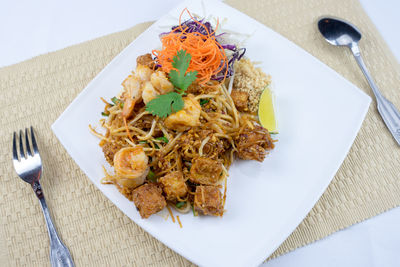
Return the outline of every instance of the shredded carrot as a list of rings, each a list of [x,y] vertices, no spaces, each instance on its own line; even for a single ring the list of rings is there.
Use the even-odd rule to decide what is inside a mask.
[[[153,50],[152,53],[156,58],[157,63],[161,66],[162,70],[168,73],[173,69],[174,69],[172,65],[173,58],[179,50],[184,50],[191,55],[191,59],[189,67],[187,71],[197,71],[197,82],[202,85],[206,84],[212,77],[224,70],[224,81],[228,71],[228,61],[223,47],[217,42],[215,35],[218,25],[212,33],[209,32],[206,26],[194,18],[186,7],[179,16],[179,26],[161,38],[162,46],[162,50]],[[181,17],[185,11],[187,12],[193,21],[203,27],[207,33],[206,35],[196,32],[186,33],[187,29],[183,28],[181,22]],[[176,32],[178,28],[182,32]]]
[[[168,205],[167,204],[167,208],[172,219],[173,223],[175,223],[175,219],[173,214],[172,211]]]
[[[179,215],[176,216],[176,217],[179,224],[180,228],[182,228],[182,224],[180,220]]]
[[[132,138],[130,134],[129,128],[128,127],[127,122],[125,117],[123,117],[124,124],[126,131],[127,134],[132,143],[135,143]]]

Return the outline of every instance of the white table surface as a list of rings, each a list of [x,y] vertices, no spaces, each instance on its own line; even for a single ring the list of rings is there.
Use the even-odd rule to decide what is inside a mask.
[[[138,23],[157,19],[172,6],[180,2],[180,0],[169,0],[159,1],[153,0],[139,1],[117,0],[113,1],[99,0],[82,1],[78,0],[61,1],[41,0],[32,1],[24,0],[17,1],[0,1],[0,67],[20,62],[34,56],[56,50],[104,35],[126,29]],[[396,208],[390,211],[333,234],[328,237],[270,261],[262,266],[269,267],[296,266],[300,267],[341,266],[345,267],[400,266],[400,230],[400,208]],[[398,28],[397,16],[400,12],[400,1],[396,0],[377,1],[371,0],[360,0],[365,9],[400,63],[400,36]]]

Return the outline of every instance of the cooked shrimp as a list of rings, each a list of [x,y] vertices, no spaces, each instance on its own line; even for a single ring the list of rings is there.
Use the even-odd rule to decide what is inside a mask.
[[[143,102],[146,104],[159,95],[159,94],[155,89],[151,83],[152,82],[146,81],[148,82],[145,82],[142,88],[143,89],[142,96]]]
[[[150,77],[153,72],[149,67],[144,65],[138,64],[136,68],[136,76],[143,82],[149,81],[150,79]]]
[[[165,94],[169,92],[173,91],[174,87],[170,81],[168,79],[163,71],[157,71],[153,73],[152,72],[150,79],[151,82],[155,89],[161,94]]]
[[[141,100],[142,91],[140,81],[135,75],[130,75],[123,81],[122,85],[124,89],[125,92],[124,97],[125,99],[122,114],[123,117],[126,118],[130,116],[135,105],[135,103]]]
[[[200,125],[200,119],[199,121],[201,111],[201,107],[199,103],[192,94],[187,95],[189,96],[183,98],[184,102],[184,108],[181,110],[168,116],[164,122],[166,126],[170,129],[174,129],[179,131],[183,131],[189,126],[196,126]]]
[[[148,162],[148,158],[140,145],[135,147],[128,147],[120,149],[114,156],[114,167],[116,174],[117,178],[117,182],[122,186],[130,188],[135,188],[143,183],[148,173],[149,169]]]

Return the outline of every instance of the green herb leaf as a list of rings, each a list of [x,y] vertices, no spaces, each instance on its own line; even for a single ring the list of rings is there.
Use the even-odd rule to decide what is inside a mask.
[[[109,116],[109,113],[105,112],[101,112],[101,115],[104,116]]]
[[[146,144],[148,142],[144,140],[139,141],[138,143],[142,144]]]
[[[176,92],[171,92],[164,95],[161,95],[150,101],[146,106],[146,111],[161,118],[165,118],[169,115],[180,110],[184,108],[184,102],[182,96],[193,81],[196,79],[197,71],[191,72],[186,73],[190,63],[191,55],[184,50],[179,50],[173,58],[172,66],[177,70],[171,70],[169,74],[170,80],[172,84],[176,87]]]
[[[160,117],[161,118],[165,118],[172,113],[176,112],[180,110],[184,107],[184,102],[180,94],[179,94],[175,92],[171,92],[163,95],[160,95],[146,104],[146,111],[150,112],[152,114]]]
[[[151,170],[150,169],[147,175],[147,178],[149,181],[156,182],[156,177],[155,173]]]
[[[174,205],[178,208],[182,208],[185,204],[186,206],[186,202],[182,201],[175,204],[177,205]]]
[[[183,94],[186,90],[196,79],[197,71],[193,71],[186,73],[186,72],[189,67],[189,66],[191,59],[191,55],[184,50],[178,50],[177,55],[173,57],[173,59],[172,66],[177,69],[175,70],[171,70],[169,74],[171,83],[176,87],[180,89],[178,93]]]
[[[167,144],[169,142],[168,138],[167,138],[165,136],[159,137],[158,137],[154,139],[159,140]]]
[[[120,106],[120,108],[123,108],[124,104],[124,102],[123,102],[119,99],[117,97],[113,97],[112,99],[111,97],[111,101],[115,104],[114,105]]]
[[[117,105],[122,101],[116,97],[112,97],[114,98],[111,98],[111,101],[116,105]]]
[[[203,106],[209,102],[211,100],[207,99],[200,99],[200,105]]]

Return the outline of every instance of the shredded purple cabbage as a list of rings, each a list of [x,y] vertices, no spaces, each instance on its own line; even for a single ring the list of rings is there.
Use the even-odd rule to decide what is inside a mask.
[[[221,81],[224,79],[226,68],[228,68],[226,78],[231,77],[234,71],[233,68],[235,61],[239,61],[244,55],[247,49],[238,47],[234,44],[224,44],[223,37],[226,33],[223,33],[216,35],[212,26],[210,22],[203,20],[205,19],[198,20],[197,18],[195,19],[206,27],[204,27],[191,19],[187,20],[181,24],[181,27],[179,25],[171,27],[171,30],[177,33],[181,33],[182,32],[181,28],[186,32],[191,33],[197,32],[201,34],[206,35],[211,34],[211,36],[215,36],[218,43],[220,43],[221,47],[225,49],[234,52],[228,56],[228,62],[227,66],[224,66],[219,73],[215,75],[211,78],[212,80]],[[160,34],[160,38],[165,35],[171,32],[165,32]],[[221,62],[221,65],[225,63]]]
[[[226,76],[226,78],[231,77],[234,73],[233,64],[234,66],[235,61],[239,61],[242,58],[246,51],[246,48],[237,48],[237,46],[235,45],[233,45],[232,49],[227,49],[235,52],[228,58],[228,70]],[[220,72],[212,77],[212,80],[222,81],[224,78],[226,70],[226,65]]]
[[[210,22],[204,22],[204,19],[198,20],[197,18],[196,20],[201,23],[207,27],[204,27],[200,25],[196,22],[191,19],[189,19],[181,24],[181,27],[178,25],[172,27],[171,30],[177,32],[175,33],[180,33],[182,32],[181,28],[185,30],[185,32],[190,33],[197,32],[201,34],[206,35],[211,34],[211,36],[215,36],[215,34]],[[165,32],[160,34],[160,38],[164,35],[171,33],[169,32]]]

